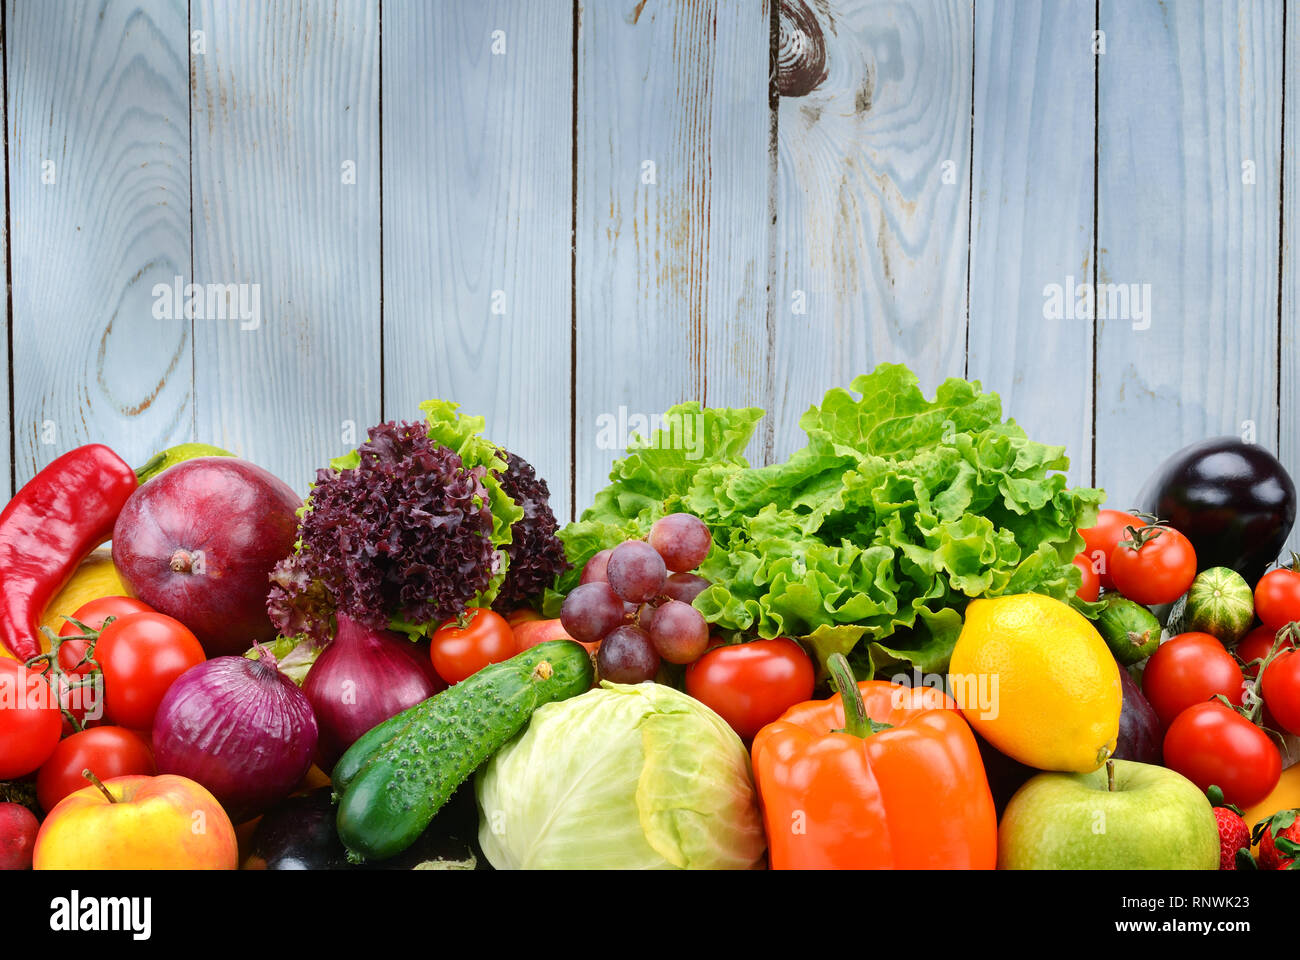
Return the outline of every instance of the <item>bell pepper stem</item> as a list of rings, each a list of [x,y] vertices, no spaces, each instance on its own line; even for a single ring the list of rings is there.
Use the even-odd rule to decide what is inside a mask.
[[[836,652],[828,658],[827,665],[835,687],[842,700],[845,720],[844,732],[860,738],[865,738],[874,732],[866,711],[865,705],[851,668],[843,654]]]

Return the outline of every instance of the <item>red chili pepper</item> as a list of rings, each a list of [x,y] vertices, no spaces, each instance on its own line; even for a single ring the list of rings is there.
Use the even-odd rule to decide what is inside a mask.
[[[96,547],[110,539],[117,515],[139,484],[134,470],[105,445],[89,444],[75,449],[57,458],[30,480],[0,513],[0,643],[21,661],[40,655],[39,626],[44,609],[69,580],[82,560]]]

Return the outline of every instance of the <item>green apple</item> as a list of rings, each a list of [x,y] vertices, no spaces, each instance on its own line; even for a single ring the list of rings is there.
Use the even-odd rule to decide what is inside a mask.
[[[1219,837],[1215,818],[1206,796],[1190,781],[1168,768],[1131,761],[1113,760],[1113,784],[1109,782],[1107,765],[1087,774],[1041,773],[1024,784],[1008,803],[999,827],[999,869],[1217,869],[1219,862]]]

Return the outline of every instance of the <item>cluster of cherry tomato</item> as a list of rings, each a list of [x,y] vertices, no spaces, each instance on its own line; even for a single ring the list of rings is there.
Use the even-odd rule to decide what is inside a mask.
[[[1281,567],[1264,574],[1254,589],[1255,614],[1261,622],[1230,650],[1209,633],[1182,633],[1165,641],[1146,662],[1141,679],[1142,693],[1158,716],[1163,732],[1164,763],[1203,788],[1218,784],[1229,802],[1247,807],[1269,795],[1281,775],[1281,755],[1268,730],[1300,734],[1300,652],[1293,647],[1300,634],[1300,571]],[[1095,601],[1104,587],[1145,606],[1171,603],[1188,590],[1198,571],[1194,548],[1184,535],[1168,526],[1149,524],[1133,514],[1103,509],[1094,527],[1080,531],[1087,547],[1074,561],[1084,575],[1079,597]]]
[[[88,785],[82,771],[90,768],[101,780],[129,774],[153,775],[155,769],[148,739],[155,713],[169,687],[181,673],[206,659],[196,636],[180,622],[128,597],[106,597],[87,602],[61,630],[57,651],[27,665],[11,659],[0,659],[0,681],[14,694],[0,699],[0,780],[20,779],[36,773],[37,800],[46,812],[67,795]]]
[[[1102,588],[1115,591],[1135,602],[1148,606],[1172,603],[1188,590],[1197,573],[1197,558],[1191,542],[1180,532],[1168,526],[1151,523],[1131,514],[1113,510],[1100,510],[1095,526],[1079,531],[1085,541],[1085,550],[1075,558],[1074,564],[1081,570],[1083,581],[1077,596],[1084,600],[1097,601]]]

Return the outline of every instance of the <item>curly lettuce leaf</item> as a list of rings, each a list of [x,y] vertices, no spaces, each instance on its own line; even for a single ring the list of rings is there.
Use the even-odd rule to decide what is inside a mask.
[[[908,368],[884,363],[846,389],[832,389],[799,420],[809,443],[782,463],[752,469],[740,456],[757,422],[756,410],[700,410],[696,403],[672,409],[710,418],[713,444],[689,460],[677,449],[635,450],[613,466],[611,480],[579,523],[560,533],[575,569],[557,588],[550,604],[554,610],[592,553],[644,532],[662,514],[682,509],[704,519],[714,535],[714,548],[698,572],[712,583],[694,602],[715,628],[764,637],[791,636],[803,639],[821,661],[840,651],[871,673],[905,666],[932,672],[945,670],[966,604],[973,598],[1036,591],[1089,610],[1075,595],[1081,580],[1071,560],[1084,547],[1077,528],[1092,525],[1104,493],[1093,489],[1067,489],[1065,449],[1032,441],[1013,420],[1003,420],[1000,398],[971,382],[950,378],[927,400]]]
[[[492,522],[491,542],[495,550],[493,573],[488,585],[472,605],[486,607],[494,601],[508,571],[509,559],[507,549],[512,542],[512,526],[524,518],[524,509],[504,491],[501,480],[508,468],[505,451],[481,435],[486,427],[486,418],[458,413],[459,403],[433,398],[420,404],[419,408],[425,415],[431,440],[458,453],[465,469],[481,466],[487,468],[482,482],[488,493]],[[397,623],[394,628],[412,632],[413,625]]]

